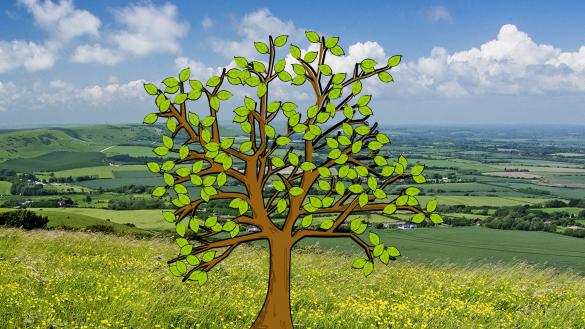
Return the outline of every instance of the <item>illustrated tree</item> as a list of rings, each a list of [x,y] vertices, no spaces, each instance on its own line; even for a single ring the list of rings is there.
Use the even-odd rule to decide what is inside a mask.
[[[159,112],[148,114],[143,121],[153,125],[158,119],[165,119],[168,133],[162,135],[162,145],[154,148],[154,153],[162,158],[161,163],[148,162],[148,169],[164,178],[164,186],[156,187],[151,194],[156,197],[170,197],[177,210],[163,212],[164,219],[176,225],[178,256],[168,261],[172,275],[205,284],[210,270],[225,259],[240,245],[261,240],[268,242],[270,268],[266,298],[252,328],[292,328],[290,296],[291,249],[304,238],[349,238],[364,250],[365,256],[354,261],[352,267],[363,271],[366,276],[373,272],[375,258],[385,265],[400,255],[398,249],[381,242],[378,234],[368,229],[369,223],[353,215],[375,212],[390,214],[400,211],[413,213],[412,222],[417,223],[428,220],[438,224],[443,220],[436,212],[437,201],[431,199],[423,209],[417,199],[420,189],[404,184],[425,182],[423,165],[410,166],[404,155],[392,160],[384,151],[384,146],[390,143],[388,136],[379,131],[377,123],[371,123],[370,95],[363,95],[362,80],[377,76],[382,82],[392,82],[393,78],[389,71],[400,63],[401,56],[391,56],[384,66],[369,58],[356,63],[351,74],[333,72],[326,56],[344,56],[337,37],[325,38],[309,30],[305,35],[316,51],[303,51],[292,43],[285,58],[277,60],[276,49],[287,44],[288,36],[269,37],[268,43],[256,42],[255,47],[259,54],[267,56],[265,61],[235,57],[236,68],[227,69],[203,82],[191,80],[189,68],[181,71],[178,78],[171,77],[164,79],[160,88],[152,84],[145,84],[146,91],[155,97]],[[218,121],[218,111],[224,110],[233,94],[224,88],[228,83],[245,91],[252,87],[251,95],[235,105],[233,121],[238,124],[244,138],[224,137]],[[287,84],[298,87],[308,85],[314,97],[305,109],[292,102],[276,98],[269,93],[274,83]],[[213,202],[226,206],[212,208]]]

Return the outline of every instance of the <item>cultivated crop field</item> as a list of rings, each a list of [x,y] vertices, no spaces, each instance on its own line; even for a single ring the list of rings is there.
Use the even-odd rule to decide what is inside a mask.
[[[0,232],[0,311],[0,321],[7,329],[24,327],[151,328],[242,328],[250,325],[262,303],[266,285],[267,265],[266,253],[260,249],[243,247],[213,272],[208,283],[201,288],[191,284],[184,284],[169,274],[164,261],[173,255],[176,249],[171,242],[160,240],[139,240],[96,234],[50,231],[27,232],[3,228]],[[294,324],[303,328],[382,328],[393,327],[436,328],[577,328],[585,326],[585,284],[580,276],[538,269],[523,265],[477,265],[462,267],[443,265],[420,265],[400,259],[386,267],[380,264],[377,271],[368,278],[350,269],[351,257],[302,249],[294,252],[292,268],[292,308]]]

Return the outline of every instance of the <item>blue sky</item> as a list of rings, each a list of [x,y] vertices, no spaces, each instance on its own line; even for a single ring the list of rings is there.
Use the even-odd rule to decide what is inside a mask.
[[[203,78],[230,64],[233,55],[253,55],[253,41],[263,39],[269,34],[291,34],[291,41],[307,48],[302,32],[308,29],[327,35],[339,35],[347,56],[331,66],[343,71],[353,62],[368,57],[381,61],[394,54],[403,54],[403,62],[395,74],[396,83],[390,86],[373,83],[365,86],[374,96],[377,121],[392,124],[430,123],[452,124],[511,123],[585,123],[585,26],[581,15],[585,10],[584,1],[379,1],[357,2],[301,1],[282,3],[255,1],[215,2],[19,0],[0,2],[0,126],[48,124],[139,122],[146,113],[153,110],[152,101],[144,93],[141,86],[144,81],[158,81],[186,66]],[[289,94],[284,88],[280,94],[302,103],[307,100],[307,93],[300,91]]]

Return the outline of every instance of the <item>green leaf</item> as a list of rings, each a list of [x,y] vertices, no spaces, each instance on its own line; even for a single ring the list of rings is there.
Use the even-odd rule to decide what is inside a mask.
[[[230,92],[225,90],[223,90],[219,92],[218,91],[217,96],[220,100],[225,101],[231,98],[234,95]]]
[[[257,61],[254,61],[253,64],[253,68],[255,72],[257,72],[261,73],[266,71],[266,69],[265,65],[261,62]]]
[[[288,37],[287,35],[281,35],[274,39],[274,46],[279,47],[281,47],[285,45],[287,41]]]
[[[276,143],[280,146],[284,146],[290,143],[291,141],[291,139],[287,137],[283,136],[281,136],[276,139]]]
[[[389,254],[386,249],[380,256],[380,261],[386,265],[388,265],[389,261]]]
[[[391,246],[387,248],[387,249],[389,256],[393,257],[397,257],[401,255],[399,250],[396,247],[392,246]]]
[[[302,188],[298,187],[292,187],[289,191],[289,193],[293,196],[297,196],[301,195],[304,191]]]
[[[232,221],[228,221],[222,226],[222,230],[228,232],[232,231],[235,228],[236,224],[236,223]]]
[[[163,211],[162,213],[165,220],[170,223],[174,223],[175,221],[175,214],[171,211]]]
[[[296,46],[291,44],[290,47],[290,53],[293,58],[298,59],[300,58],[301,54],[301,53],[300,49]]]
[[[169,149],[173,147],[174,143],[172,138],[168,136],[164,135],[162,137],[163,144]]]
[[[436,210],[438,202],[435,198],[427,203],[426,208],[427,212],[434,212]]]
[[[361,107],[368,105],[371,99],[371,95],[362,95],[358,100],[357,105]]]
[[[411,221],[414,223],[421,223],[425,218],[425,214],[423,213],[418,213],[412,217]]]
[[[160,166],[157,163],[153,162],[147,162],[147,164],[146,164],[150,172],[157,173],[161,171],[161,170]]]
[[[169,149],[163,146],[160,146],[151,151],[155,152],[153,153],[160,156],[164,156],[168,154],[169,154]]]
[[[153,124],[157,121],[158,117],[159,116],[155,113],[150,113],[144,118],[143,123],[148,124]]]
[[[179,79],[181,82],[185,82],[185,81],[189,80],[190,74],[190,69],[189,67],[182,70],[179,75]]]
[[[187,168],[180,168],[176,170],[176,172],[177,174],[182,177],[186,177],[190,175],[190,170]]]
[[[380,257],[384,251],[384,245],[383,243],[376,245],[373,251],[373,256],[376,257]]]
[[[272,183],[274,188],[278,191],[284,191],[286,188],[284,183],[280,180],[273,180]]]
[[[343,48],[338,45],[336,45],[336,46],[330,49],[331,53],[336,56],[343,56],[345,53],[343,49]]]
[[[233,238],[238,235],[240,230],[239,225],[236,225],[230,232],[230,237]]]
[[[257,96],[260,98],[264,96],[266,94],[267,90],[267,85],[263,83],[262,83],[258,86],[257,91]]]
[[[362,223],[362,220],[360,219],[355,219],[351,221],[350,227],[351,231],[355,231],[359,229]]]
[[[416,165],[411,168],[411,175],[416,176],[420,175],[424,170],[424,166],[422,165]]]
[[[172,88],[178,86],[179,82],[176,78],[172,77],[168,77],[162,81],[167,87]]]
[[[398,197],[396,201],[396,205],[401,206],[405,205],[408,201],[409,196],[407,195],[403,195],[399,197]]]
[[[269,49],[265,42],[255,42],[254,44],[257,51],[262,54],[267,54],[269,51]]]
[[[338,42],[339,38],[340,37],[329,37],[331,38],[327,38],[325,42],[325,46],[328,48],[332,48],[336,46]]]
[[[396,211],[396,207],[397,208],[395,204],[389,204],[383,209],[383,213],[388,214],[392,214]]]
[[[370,69],[369,71],[374,68],[377,63],[375,60],[371,59],[367,58],[369,59],[365,59],[361,62],[361,66],[364,71],[366,71],[366,69]]]
[[[374,267],[372,262],[368,261],[369,262],[366,262],[363,268],[363,272],[366,277],[370,275],[373,271]]]
[[[214,87],[218,85],[221,81],[220,77],[216,76],[213,76],[209,78],[206,84],[206,85],[210,87]]]
[[[442,223],[443,221],[442,217],[438,214],[434,213],[430,215],[430,218],[433,223],[438,224]]]
[[[216,216],[212,216],[210,217],[209,217],[205,220],[204,225],[207,227],[214,227],[217,222],[217,218]]]
[[[369,199],[367,194],[366,193],[362,193],[359,197],[359,203],[360,207],[363,207],[368,203]]]
[[[182,145],[184,146],[181,146],[179,151],[180,159],[184,159],[188,156],[189,152],[189,149],[187,145]]]
[[[320,40],[319,36],[316,32],[312,31],[306,31],[305,33],[308,40],[309,41],[312,43],[318,43]]]
[[[389,73],[384,71],[379,73],[378,72],[378,77],[381,81],[386,83],[394,81],[393,76]]]
[[[161,186],[162,187],[155,187],[157,188],[153,189],[152,194],[154,197],[162,197],[166,192],[166,188]]]
[[[234,57],[234,60],[237,65],[241,68],[247,68],[248,64],[248,61],[243,57]]]
[[[186,225],[181,222],[176,224],[176,231],[180,236],[184,236],[186,232]]]
[[[320,72],[325,75],[328,76],[332,74],[332,70],[330,66],[326,64],[322,64],[318,66]]]
[[[151,95],[157,95],[158,93],[158,89],[154,84],[150,84],[144,84],[144,87],[147,93]]]
[[[182,262],[177,262],[175,266],[176,266],[178,270],[181,274],[185,274],[186,272],[186,265]]]
[[[189,225],[190,229],[194,232],[197,233],[199,229],[199,220],[196,218],[191,218]]]
[[[354,233],[358,234],[358,235],[363,233],[367,228],[367,224],[366,223],[362,223],[357,230],[354,231]]]
[[[177,124],[175,120],[173,119],[169,119],[166,124],[167,129],[171,132],[174,133],[176,130]]]
[[[194,255],[190,255],[186,257],[186,260],[190,265],[195,266],[199,265],[200,264],[200,260]]]
[[[284,199],[282,199],[278,201],[277,206],[277,211],[280,213],[284,212],[287,206],[286,200]]]
[[[426,182],[426,178],[422,175],[416,175],[418,176],[413,176],[413,180],[417,183],[421,184]]]
[[[290,81],[292,78],[290,74],[286,71],[281,71],[283,72],[278,73],[278,76],[281,81],[286,82]]]
[[[362,269],[367,262],[367,259],[363,258],[358,258],[352,263],[352,267],[358,269]]]
[[[398,66],[401,61],[401,55],[397,55],[390,57],[388,61],[388,66],[393,67]]]
[[[334,222],[334,221],[330,219],[327,219],[321,223],[320,228],[326,230],[330,229],[333,226]]]
[[[301,165],[301,169],[304,171],[310,171],[316,168],[315,164],[311,162],[303,162]]]
[[[380,244],[380,240],[379,235],[373,232],[369,232],[369,241],[375,246]]]
[[[401,155],[398,162],[402,165],[404,169],[406,169],[408,165],[408,162],[406,158],[402,155]]]
[[[301,222],[301,226],[304,228],[308,227],[312,224],[313,218],[313,216],[311,215],[305,215]]]
[[[331,186],[330,183],[324,180],[319,180],[318,183],[319,186],[322,191],[329,191],[331,190]]]
[[[304,57],[304,61],[308,63],[312,63],[316,58],[318,54],[316,53],[318,52],[310,51],[312,52],[307,52]]]
[[[202,259],[203,262],[209,262],[214,259],[215,255],[215,251],[209,251],[205,253],[204,253],[201,259]]]
[[[409,187],[405,190],[405,194],[411,196],[415,196],[419,194],[421,190],[415,187]]]

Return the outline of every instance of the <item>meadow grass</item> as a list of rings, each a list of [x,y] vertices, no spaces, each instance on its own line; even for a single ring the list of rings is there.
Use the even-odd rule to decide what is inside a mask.
[[[14,229],[0,229],[0,321],[4,328],[196,328],[247,328],[252,322],[263,301],[268,267],[266,252],[258,247],[241,247],[211,273],[208,284],[200,288],[193,284],[185,284],[168,273],[165,260],[173,256],[178,248],[172,242],[158,239],[140,240],[97,234],[56,231],[25,231]],[[585,283],[582,277],[549,269],[543,270],[524,265],[481,265],[464,267],[444,265],[423,265],[400,260],[387,267],[379,264],[375,273],[366,279],[359,271],[350,270],[351,258],[310,249],[301,249],[294,252],[291,277],[293,323],[299,328],[529,328],[581,328],[585,326]]]

